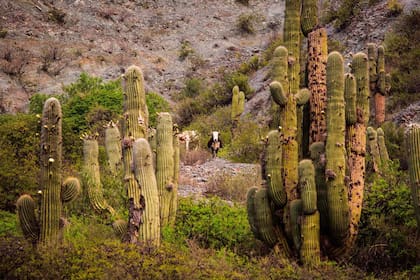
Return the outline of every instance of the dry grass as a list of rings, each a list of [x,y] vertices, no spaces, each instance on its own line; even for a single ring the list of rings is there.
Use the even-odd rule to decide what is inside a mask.
[[[230,201],[242,203],[246,201],[246,194],[248,189],[253,186],[260,186],[262,182],[261,176],[259,171],[256,171],[252,173],[238,173],[233,175],[228,172],[224,172],[216,175],[209,179],[206,188],[206,194],[211,195],[216,195],[222,198]]]
[[[186,165],[194,165],[201,164],[207,161],[211,156],[209,152],[205,150],[201,149],[186,151],[184,150],[186,149],[181,149],[180,158],[181,156],[181,161]]]

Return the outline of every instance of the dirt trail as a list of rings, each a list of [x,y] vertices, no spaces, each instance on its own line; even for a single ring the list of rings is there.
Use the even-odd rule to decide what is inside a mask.
[[[191,165],[185,165],[181,163],[179,188],[178,192],[181,197],[192,196],[202,196],[206,193],[208,185],[211,180],[219,176],[230,176],[232,177],[241,174],[245,176],[259,176],[260,168],[258,164],[233,163],[221,158],[216,158],[214,159],[210,159],[201,164]]]

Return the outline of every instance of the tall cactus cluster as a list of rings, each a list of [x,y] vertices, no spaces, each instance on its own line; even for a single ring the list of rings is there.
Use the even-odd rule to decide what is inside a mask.
[[[406,146],[409,158],[409,172],[410,176],[411,188],[412,199],[416,217],[418,228],[420,228],[420,128],[419,124],[415,124],[407,131],[406,138]]]
[[[385,51],[383,46],[376,47],[376,45],[370,42],[367,47],[368,49],[369,68],[370,90],[373,96],[372,100],[374,104],[375,120],[376,125],[381,125],[385,121],[386,105],[386,95],[389,91],[390,87],[387,75],[385,71]]]
[[[130,66],[124,76],[125,83],[124,100],[124,110],[122,123],[123,133],[122,145],[124,169],[124,180],[127,189],[129,201],[129,219],[126,232],[123,239],[127,242],[134,243],[138,241],[149,242],[156,245],[160,245],[160,228],[174,222],[177,203],[177,184],[179,168],[179,152],[172,119],[169,113],[159,113],[155,139],[156,143],[156,168],[154,168],[153,155],[147,138],[148,122],[148,112],[146,104],[143,75],[141,69],[135,66]],[[120,221],[113,225],[119,232],[123,226]]]
[[[70,177],[62,182],[62,119],[61,106],[58,100],[54,98],[49,98],[44,104],[41,123],[41,146],[40,159],[41,169],[40,178],[41,190],[39,191],[41,203],[38,216],[36,210],[36,204],[32,197],[26,194],[21,196],[16,202],[21,227],[25,236],[35,244],[39,242],[44,245],[57,245],[61,239],[61,230],[64,224],[64,219],[61,217],[62,213],[63,203],[69,202],[76,198],[79,194],[81,189],[80,184],[77,178]]]
[[[268,134],[262,159],[263,188],[250,188],[247,197],[248,219],[254,235],[270,246],[276,246],[286,256],[298,256],[303,264],[310,266],[319,264],[322,253],[336,259],[346,255],[354,244],[358,224],[362,207],[365,165],[366,128],[369,117],[369,77],[367,55],[360,53],[354,55],[352,63],[352,73],[344,74],[344,61],[341,53],[333,52],[327,55],[327,41],[325,29],[319,27],[316,18],[317,1],[286,1],[284,40],[286,45],[291,49],[281,46],[276,49],[271,63],[272,67],[270,90],[272,98],[280,107],[280,127]],[[303,34],[308,34],[309,65],[308,70],[309,91],[305,89],[298,90],[295,64],[296,46],[300,46],[300,39],[295,24],[300,22],[300,13]],[[302,121],[299,117],[299,107],[309,99],[311,108],[310,159],[299,160],[298,137]]]

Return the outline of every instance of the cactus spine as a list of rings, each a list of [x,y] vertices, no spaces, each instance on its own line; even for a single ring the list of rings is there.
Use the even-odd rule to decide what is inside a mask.
[[[160,208],[161,226],[169,225],[170,215],[170,206],[176,190],[174,190],[174,159],[173,136],[173,126],[172,119],[169,113],[160,113],[158,117],[156,135],[157,144],[156,167],[156,177],[159,194]]]
[[[84,184],[87,190],[89,200],[92,206],[95,210],[100,212],[107,211],[112,217],[115,213],[115,210],[109,205],[104,198],[103,193],[102,185],[100,177],[100,173],[98,157],[99,152],[98,143],[95,137],[87,136],[83,139],[83,156],[84,154],[83,170]]]
[[[411,186],[411,191],[413,202],[418,228],[420,228],[420,127],[417,125],[411,127],[408,131],[406,135],[406,146],[409,157],[409,171]]]
[[[150,242],[154,245],[158,246],[160,243],[160,219],[159,210],[160,204],[157,184],[153,166],[153,159],[151,150],[149,144],[146,139],[140,138],[135,141],[133,148],[133,166],[136,179],[142,191],[142,195],[144,198],[144,203],[143,205],[145,210],[143,214],[143,219],[144,221],[139,230],[139,239],[145,242]]]
[[[129,202],[129,219],[127,236],[123,239],[131,243],[136,243],[139,229],[142,217],[143,209],[141,195],[141,191],[139,186],[132,171],[132,147],[135,139],[147,137],[148,119],[148,113],[145,95],[143,75],[141,69],[135,66],[130,66],[127,70],[124,76],[125,83],[124,98],[124,110],[122,122],[123,146],[122,144],[124,172],[124,180],[128,194]]]
[[[62,186],[62,177],[61,173],[62,169],[62,119],[61,106],[59,102],[56,98],[49,98],[44,104],[42,116],[41,137],[41,151],[40,155],[41,169],[41,175],[40,180],[42,188],[40,192],[41,196],[41,204],[39,220],[36,220],[35,209],[35,204],[31,197],[27,195],[21,196],[17,202],[18,214],[25,237],[31,239],[34,243],[38,240],[45,245],[57,245],[60,240],[60,231],[62,227],[60,224],[63,201],[71,201],[80,193],[80,185],[75,178],[68,179]]]
[[[173,190],[172,195],[170,200],[169,217],[169,223],[172,227],[175,224],[177,208],[178,206],[178,186],[180,167],[180,145],[178,135],[179,133],[177,125],[174,125],[173,138],[174,159]]]

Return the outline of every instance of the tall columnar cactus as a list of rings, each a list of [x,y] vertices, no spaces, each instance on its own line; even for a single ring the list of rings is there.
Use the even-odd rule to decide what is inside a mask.
[[[349,209],[348,204],[348,191],[344,180],[346,173],[345,127],[344,88],[344,65],[342,56],[337,52],[333,52],[328,55],[327,70],[327,87],[328,91],[327,116],[327,128],[328,134],[326,144],[326,172],[328,209],[329,225],[329,232],[333,242],[337,245],[342,245],[348,234]]]
[[[406,135],[406,146],[409,158],[409,170],[411,186],[411,191],[416,218],[418,227],[420,230],[420,127],[417,123],[409,129]]]
[[[370,154],[372,159],[373,167],[374,172],[378,172],[380,171],[381,161],[378,143],[378,137],[377,132],[374,128],[370,127],[367,128],[368,145]]]
[[[371,43],[368,46],[369,73],[370,84],[370,88],[372,95],[374,103],[375,113],[375,121],[377,125],[381,125],[385,120],[386,108],[386,95],[389,89],[387,85],[385,67],[385,51],[382,45],[377,48],[375,44]]]
[[[125,82],[124,93],[124,110],[122,122],[122,129],[123,139],[122,143],[124,174],[124,180],[126,187],[130,204],[129,209],[129,219],[127,236],[124,239],[128,242],[133,243],[137,243],[138,232],[142,218],[143,211],[141,191],[139,186],[132,171],[132,147],[135,139],[142,138],[147,138],[148,118],[148,112],[145,95],[143,75],[141,69],[135,66],[130,66],[123,77]]]
[[[121,137],[120,132],[117,125],[111,121],[106,128],[105,133],[105,147],[108,159],[109,166],[112,173],[115,175],[120,168],[122,160]]]
[[[57,245],[60,240],[60,230],[63,224],[61,216],[62,212],[62,203],[72,201],[80,192],[80,184],[76,178],[68,179],[62,185],[62,120],[61,107],[59,101],[54,98],[49,98],[44,104],[42,116],[41,137],[41,145],[40,160],[41,166],[40,181],[42,188],[40,192],[41,198],[41,207],[39,210],[39,218],[36,220],[35,209],[35,203],[30,196],[26,195],[21,196],[17,202],[18,213],[23,232],[28,239],[35,243],[39,240],[43,245]]]
[[[308,37],[308,43],[307,48],[308,52],[307,73],[308,88],[311,94],[310,97],[310,126],[309,130],[310,139],[310,143],[318,142],[320,141],[325,142],[326,136],[326,108],[327,96],[326,73],[326,68],[328,52],[327,41],[327,33],[326,29],[319,26],[318,19],[318,0],[302,0],[301,23],[303,34]]]
[[[100,177],[100,169],[98,157],[99,153],[98,143],[95,136],[86,135],[83,139],[83,154],[84,158],[82,175],[83,173],[83,182],[84,186],[87,190],[88,197],[91,205],[96,211],[101,212],[107,211],[112,217],[115,213],[115,210],[110,206],[104,198],[103,193],[103,189]]]
[[[156,179],[159,192],[160,210],[161,226],[169,225],[170,216],[175,214],[170,211],[172,199],[176,199],[176,197],[174,198],[175,189],[174,178],[174,158],[173,135],[173,125],[171,115],[168,113],[161,113],[158,115],[156,135],[157,144],[156,167]]]
[[[133,148],[133,167],[135,176],[138,183],[141,188],[144,199],[143,206],[145,210],[143,216],[143,222],[140,227],[139,232],[139,239],[145,242],[149,242],[154,245],[158,246],[160,243],[160,221],[159,208],[160,206],[158,189],[153,164],[153,158],[149,143],[144,138],[140,138],[135,141]]]
[[[240,117],[244,110],[245,100],[245,96],[244,92],[240,90],[238,86],[235,86],[232,90],[232,102],[231,115],[232,125],[234,128],[236,127]]]
[[[355,123],[347,125],[347,139],[346,139],[348,155],[349,183],[349,196],[350,218],[350,237],[348,240],[348,247],[352,246],[357,235],[359,222],[361,214],[364,190],[365,165],[366,143],[366,131],[369,118],[369,82],[368,59],[367,55],[361,52],[354,55],[351,66],[353,75],[356,82],[356,107],[354,111],[355,115],[351,118],[355,120]]]

